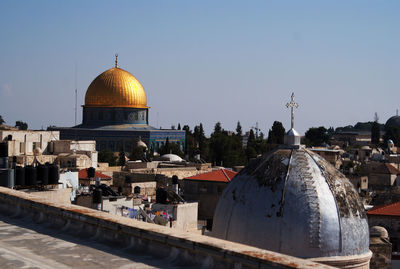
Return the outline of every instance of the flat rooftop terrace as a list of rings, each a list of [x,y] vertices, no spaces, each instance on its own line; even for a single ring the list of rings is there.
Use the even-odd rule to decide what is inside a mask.
[[[49,201],[45,198],[6,188],[0,186],[0,268],[236,268],[332,268],[332,267],[311,261],[224,240],[187,232],[182,232],[166,227],[142,222],[74,205],[67,205]]]
[[[148,254],[135,251],[130,251],[129,247],[127,248],[116,247],[98,242],[95,238],[88,238],[83,235],[78,236],[72,232],[61,231],[52,225],[39,225],[31,221],[27,221],[27,218],[12,218],[0,215],[0,268],[39,268],[43,269],[92,268],[116,268],[124,269],[133,268],[137,269],[160,268],[190,268],[190,266],[173,264],[168,258],[164,259],[156,258]]]

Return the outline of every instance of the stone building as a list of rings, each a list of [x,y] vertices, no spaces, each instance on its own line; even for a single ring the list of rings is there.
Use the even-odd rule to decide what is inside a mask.
[[[96,141],[86,141],[60,140],[60,132],[58,131],[15,130],[0,130],[0,140],[6,142],[8,145],[8,156],[12,159],[11,157],[15,156],[18,165],[32,164],[35,160],[43,164],[47,162],[56,163],[62,168],[75,168],[80,169],[90,167],[97,167],[97,160]]]
[[[140,139],[152,150],[156,150],[164,144],[168,138],[170,142],[176,143],[183,149],[185,145],[185,131],[177,130],[158,129],[150,126],[146,94],[140,82],[130,73],[118,67],[118,63],[116,59],[115,67],[107,70],[96,77],[88,87],[85,97],[85,103],[83,106],[83,117],[82,124],[69,128],[53,127],[49,129],[54,130],[59,130],[61,139],[86,140],[95,140],[97,144],[97,150],[100,151],[106,149],[116,152],[122,148],[127,152],[131,151],[134,143]]]
[[[89,178],[88,175],[87,169],[80,169],[78,175],[79,184],[82,185],[86,186],[95,185],[96,178],[97,179],[99,179],[101,183],[102,184],[111,185],[111,183],[112,177],[109,176],[97,171],[95,171],[95,175],[94,178]]]
[[[400,177],[399,179],[400,171],[389,163],[375,162],[370,162],[368,165],[368,184],[369,188],[375,190],[379,190],[386,189],[392,186],[398,186],[400,182],[399,183]]]
[[[341,156],[344,151],[342,150],[337,149],[319,148],[311,148],[310,150],[320,155],[330,163],[337,169],[338,169],[341,167],[342,163]]]
[[[362,146],[371,144],[371,132],[369,131],[342,131],[340,132],[335,132],[333,136],[330,141],[331,144],[338,145],[342,147],[357,145],[358,145]]]
[[[207,220],[208,224],[211,228],[215,209],[218,203],[220,197],[223,191],[229,183],[237,173],[233,171],[226,169],[221,169],[209,172],[196,175],[189,177],[183,179],[184,191],[184,198],[189,201],[199,201],[199,211],[198,215],[200,220]]]
[[[378,206],[373,207],[372,209],[368,211],[368,222],[370,227],[376,226],[380,226],[385,228],[389,235],[392,246],[393,252],[400,252],[400,202],[396,202],[391,204]]]
[[[0,130],[0,141],[7,141],[8,147],[8,156],[32,155],[33,156],[36,149],[36,153],[45,154],[52,154],[51,142],[60,140],[60,133],[57,131],[45,131],[23,130]]]

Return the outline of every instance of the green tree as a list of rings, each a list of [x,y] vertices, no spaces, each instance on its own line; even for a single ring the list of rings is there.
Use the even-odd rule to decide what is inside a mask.
[[[196,151],[200,151],[200,153],[203,158],[207,158],[208,156],[208,142],[206,137],[205,136],[204,129],[202,123],[201,123],[197,126],[195,126],[194,130],[193,135],[195,142],[195,149]]]
[[[211,135],[209,143],[210,159],[212,163],[214,163],[217,165],[222,165],[226,167],[231,167],[237,165],[241,165],[245,164],[245,154],[242,147],[242,143],[240,137],[233,135],[229,135],[228,132],[223,130],[221,124],[218,122],[215,127],[214,131]]]
[[[215,125],[214,129],[214,133],[217,134],[222,132],[222,127],[220,122],[217,122]]]
[[[179,122],[178,125],[177,129],[180,130],[181,130],[181,126]]]
[[[169,141],[169,137],[167,137],[166,140],[165,144],[161,147],[160,152],[161,155],[166,154],[168,154],[172,153],[171,150],[170,142]]]
[[[236,131],[236,135],[240,136],[241,138],[242,136],[242,127],[240,123],[240,121],[238,121],[237,124]]]
[[[117,158],[112,151],[108,150],[103,150],[99,152],[98,157],[99,162],[105,162],[109,164],[109,166],[116,166],[117,162]]]
[[[195,141],[193,134],[188,125],[184,125],[183,127],[183,131],[184,129],[186,133],[185,150],[185,154],[189,160],[192,160],[193,158],[196,144]]]
[[[126,156],[125,152],[123,148],[123,146],[120,147],[120,148],[118,160],[118,165],[121,166],[125,166],[126,162]]]
[[[0,114],[0,125],[5,123],[5,122]]]
[[[183,157],[183,153],[180,148],[178,144],[170,142],[168,136],[165,143],[163,146],[161,146],[159,151],[160,155],[169,154],[175,154],[179,156]]]
[[[375,113],[375,119],[373,123],[372,122],[371,131],[371,143],[375,145],[379,145],[380,139],[380,126],[378,122],[379,119],[377,113]]]
[[[388,140],[392,140],[393,142],[396,146],[400,145],[400,128],[396,126],[390,126],[386,128],[384,138],[385,144],[387,145]]]
[[[328,137],[332,137],[334,135],[335,131],[333,127],[329,127],[327,131],[327,134],[330,136]]]
[[[15,126],[16,127],[20,130],[27,130],[28,128],[28,124],[22,121],[16,121]]]
[[[255,136],[253,129],[250,129],[249,135],[247,143],[247,147],[253,147],[254,149],[256,139]]]
[[[246,150],[246,156],[249,162],[252,159],[257,157],[257,151],[253,148],[255,147],[249,146],[251,147],[247,147]]]
[[[274,121],[274,122],[271,129],[269,130],[268,134],[268,138],[267,142],[270,144],[276,145],[279,144],[283,144],[284,142],[285,129],[282,124],[282,123],[278,121]]]
[[[259,135],[258,139],[254,133],[253,129],[250,129],[249,135],[245,152],[246,158],[247,156],[247,161],[258,156],[259,155],[265,153],[267,150],[267,141],[262,137],[265,135]]]
[[[325,142],[326,144],[329,140],[329,138],[326,127],[321,126],[317,128],[313,127],[308,129],[305,134],[305,142],[307,146],[320,146]]]

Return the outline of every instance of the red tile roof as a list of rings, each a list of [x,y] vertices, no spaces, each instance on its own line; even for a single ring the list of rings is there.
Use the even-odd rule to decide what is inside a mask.
[[[232,178],[238,173],[231,170],[225,169],[221,169],[214,171],[201,174],[200,174],[186,178],[184,179],[193,180],[201,180],[208,181],[225,182],[229,182],[233,179]]]
[[[369,215],[374,215],[393,216],[400,216],[400,202],[396,202],[388,205],[375,206],[366,213]]]
[[[84,179],[88,180],[89,179],[87,173],[87,169],[83,169],[81,170],[80,170],[78,175],[79,179]],[[95,180],[96,178],[105,179],[111,179],[111,177],[96,171],[95,174]]]
[[[386,167],[390,173],[391,174],[398,174],[396,175],[400,174],[400,171],[392,165],[388,163],[385,163]]]

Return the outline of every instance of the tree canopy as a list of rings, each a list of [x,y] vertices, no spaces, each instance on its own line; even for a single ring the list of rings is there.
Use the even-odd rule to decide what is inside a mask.
[[[175,143],[169,142],[169,138],[167,137],[165,144],[160,147],[159,152],[160,155],[169,154],[174,154],[182,157],[183,156],[183,152],[182,152],[180,147],[179,145]]]
[[[20,130],[27,130],[28,128],[28,124],[26,122],[20,121],[16,121],[15,126],[16,127]]]
[[[238,121],[237,124],[236,131],[236,135],[240,136],[241,137],[243,133],[242,132],[242,127],[240,123],[240,121]]]
[[[125,166],[126,162],[126,155],[124,150],[122,146],[121,145],[119,154],[118,159],[118,165],[121,166]]]
[[[117,156],[115,156],[113,152],[109,150],[103,150],[98,153],[98,161],[100,162],[104,162],[109,164],[109,166],[116,166],[117,164]]]
[[[278,121],[274,121],[274,122],[271,129],[269,131],[268,136],[268,140],[267,140],[269,144],[283,144],[284,142],[285,129],[282,124],[282,123]]]
[[[329,139],[329,136],[326,128],[322,126],[318,127],[319,128],[313,127],[308,129],[305,134],[305,144],[310,147],[311,146],[321,146],[324,142],[327,143],[328,143]]]
[[[387,145],[387,143],[389,139],[392,140],[395,145],[398,146],[400,145],[400,128],[396,126],[390,126],[384,131],[386,131],[384,137],[385,144]]]
[[[376,112],[375,115],[375,120],[372,124],[371,129],[371,143],[377,146],[380,142],[380,126],[378,122],[378,117]]]
[[[237,165],[242,165],[246,163],[244,151],[242,145],[241,137],[238,136],[223,130],[220,122],[217,122],[215,126],[214,131],[211,135],[209,143],[209,147],[210,155],[209,160],[214,164],[223,166],[230,167]]]

